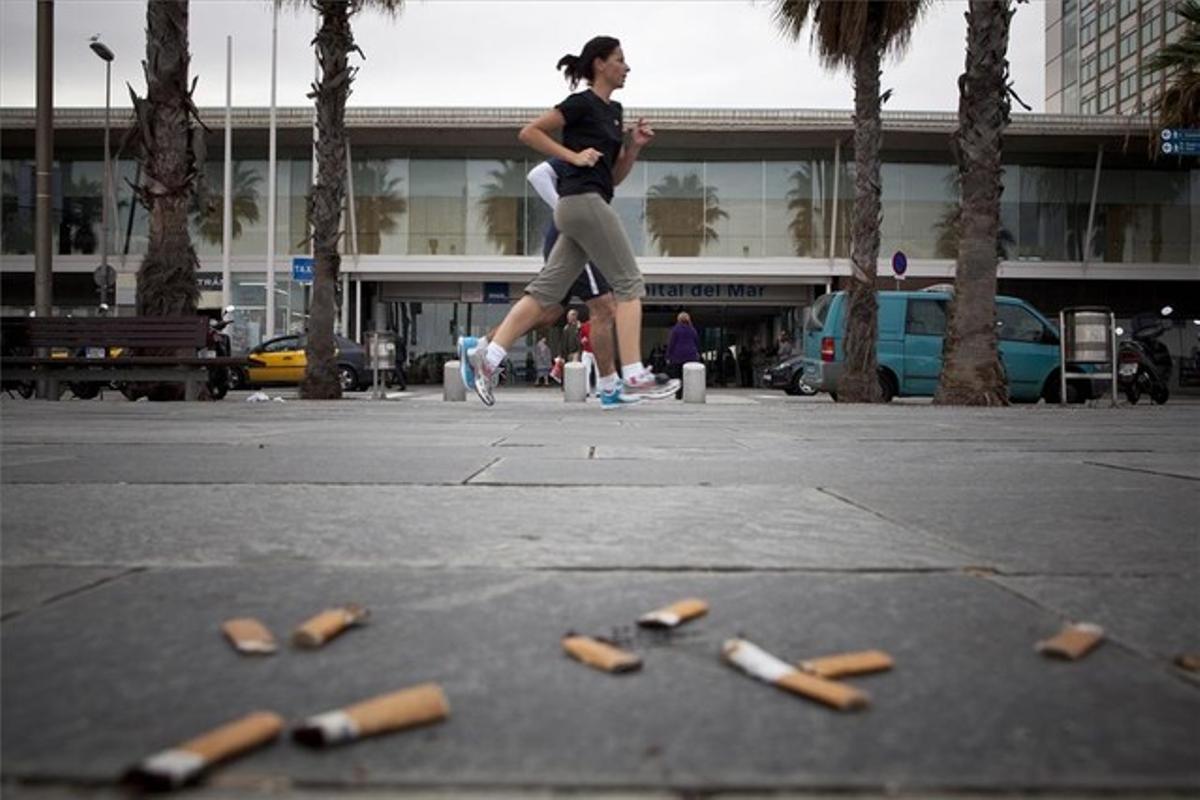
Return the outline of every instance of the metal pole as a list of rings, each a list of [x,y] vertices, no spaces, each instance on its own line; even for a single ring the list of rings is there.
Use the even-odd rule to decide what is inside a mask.
[[[273,338],[275,331],[275,273],[277,168],[276,163],[277,154],[276,149],[276,82],[277,60],[277,27],[279,0],[274,0],[272,20],[270,86],[268,187],[266,291],[266,314],[264,339]]]
[[[835,151],[832,200],[833,206],[832,210],[831,229],[828,247],[828,258],[831,266],[835,256],[838,225],[838,200],[840,169],[840,138],[835,140]]]
[[[51,230],[52,208],[52,179],[54,142],[53,125],[53,45],[54,10],[53,0],[37,0],[36,59],[37,65],[36,96],[37,100],[35,146],[36,176],[35,237],[35,311],[38,317],[49,317],[52,309],[52,243]]]
[[[1094,218],[1098,195],[1098,189],[1100,180],[1103,150],[1103,144],[1098,145],[1092,190],[1085,238],[1083,244],[1082,263],[1086,266],[1090,260]]]
[[[227,35],[227,60],[224,156],[224,186],[222,232],[222,288],[221,299],[222,313],[231,303],[231,252],[233,223],[232,210],[232,123],[231,115],[232,97],[232,36]]]
[[[1066,339],[1065,312],[1060,310],[1059,318],[1060,350],[1060,406],[1066,405],[1066,362],[1065,355]]]
[[[355,271],[357,274],[359,263],[359,248],[357,238],[357,230],[351,147],[348,136],[346,142],[347,209],[348,221],[350,235],[349,239]],[[349,299],[346,292],[348,287],[346,274],[343,270],[342,277],[343,292],[340,319],[342,332],[344,336],[348,327]]]
[[[361,277],[357,275],[355,277],[355,341],[362,343],[362,284]]]
[[[1117,399],[1118,379],[1117,374],[1118,364],[1117,347],[1118,347],[1114,312],[1110,312],[1110,361],[1111,391],[1111,407],[1117,407]]]
[[[112,189],[112,175],[110,159],[110,123],[111,101],[111,61],[106,61],[106,92],[104,146],[104,197],[102,201],[102,217],[101,250],[102,254],[101,269],[103,277],[100,287],[100,301],[101,305],[107,304],[108,292],[109,265],[108,261],[109,251],[109,199]]]

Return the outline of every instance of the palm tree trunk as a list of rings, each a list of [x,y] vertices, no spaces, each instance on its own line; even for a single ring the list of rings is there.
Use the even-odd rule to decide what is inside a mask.
[[[199,135],[191,123],[194,112],[188,84],[188,0],[158,0],[147,3],[147,56],[144,66],[147,85],[147,99],[133,98],[139,119],[145,178],[141,196],[149,211],[149,239],[138,282],[138,307],[141,314],[155,316],[194,314],[199,297],[195,274],[199,266],[188,230],[188,213],[194,188],[195,170],[203,164],[195,164],[193,136]]]
[[[951,304],[943,352],[943,367],[934,403],[961,405],[1007,405],[1007,389],[997,347],[995,299],[997,284],[997,240],[1000,214],[1002,136],[1011,116],[1007,85],[1008,65],[1006,56],[1012,12],[1010,0],[972,0],[968,13],[968,42],[965,74],[960,79],[959,127],[954,140],[960,175],[962,212],[954,295]]]
[[[854,134],[856,192],[852,225],[852,277],[848,292],[845,344],[845,368],[839,382],[839,399],[849,402],[880,402],[881,396],[877,368],[876,347],[877,327],[876,266],[880,244],[881,202],[880,160],[881,134],[880,67],[882,47],[878,35],[872,37],[854,62],[855,99]]]
[[[315,97],[318,133],[317,156],[317,180],[311,194],[314,252],[314,274],[306,352],[307,362],[306,375],[300,386],[300,396],[311,399],[341,398],[335,351],[334,324],[336,308],[336,287],[340,269],[340,256],[338,248],[341,209],[344,201],[346,172],[344,113],[354,72],[348,65],[348,55],[355,46],[350,23],[351,5],[343,0],[317,0],[314,4],[321,14],[321,26],[316,38],[316,47],[322,74],[310,97]]]

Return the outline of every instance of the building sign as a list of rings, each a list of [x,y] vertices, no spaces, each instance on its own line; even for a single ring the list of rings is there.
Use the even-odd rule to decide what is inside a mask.
[[[198,289],[202,292],[207,292],[211,291],[220,292],[223,288],[223,281],[221,273],[213,272],[196,272],[196,281]]]
[[[739,283],[692,284],[688,283],[646,283],[646,302],[684,303],[691,302],[730,303],[748,302],[773,303],[802,303],[811,300],[811,287],[804,285],[786,285]]]
[[[499,303],[506,304],[510,301],[509,286],[508,282],[484,282],[484,303]]]

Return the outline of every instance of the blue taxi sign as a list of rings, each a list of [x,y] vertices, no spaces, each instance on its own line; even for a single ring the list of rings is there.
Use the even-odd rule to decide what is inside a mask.
[[[895,275],[899,278],[903,277],[907,269],[907,257],[903,251],[896,251],[892,258],[892,268]]]

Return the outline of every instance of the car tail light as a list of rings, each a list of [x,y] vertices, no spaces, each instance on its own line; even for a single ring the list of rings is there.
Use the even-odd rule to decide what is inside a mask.
[[[1127,349],[1119,352],[1118,359],[1120,363],[1136,363],[1140,360],[1136,352]]]
[[[833,362],[835,359],[835,343],[833,337],[824,337],[821,341],[821,360],[824,362]]]

